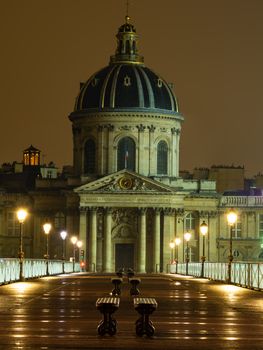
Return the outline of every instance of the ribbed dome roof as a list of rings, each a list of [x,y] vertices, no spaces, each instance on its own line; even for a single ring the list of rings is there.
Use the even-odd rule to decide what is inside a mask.
[[[159,109],[177,112],[177,103],[172,91],[168,84],[151,70],[143,65],[127,64],[120,64],[112,64],[102,69],[91,77],[82,87],[76,102],[75,111],[89,109],[129,109],[134,108]]]
[[[144,58],[138,54],[138,38],[135,27],[129,23],[130,18],[126,15],[126,23],[119,28],[117,35],[117,47],[115,55],[111,56],[110,64],[93,75],[88,79],[86,83],[82,84],[80,92],[76,100],[75,108],[75,112],[81,111],[112,110],[120,109],[123,110],[160,110],[170,113],[178,113],[178,108],[176,99],[169,85],[158,75],[144,65]]]

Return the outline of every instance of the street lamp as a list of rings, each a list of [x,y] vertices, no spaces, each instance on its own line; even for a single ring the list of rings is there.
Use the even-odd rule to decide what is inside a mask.
[[[173,263],[174,259],[174,254],[175,242],[173,241],[172,240],[169,244],[169,245],[171,249],[171,256],[170,254],[171,261],[171,265]]]
[[[78,248],[79,258],[79,263],[80,261],[80,249],[83,245],[83,242],[79,240],[78,240],[76,244]]]
[[[188,245],[190,238],[191,240],[191,233],[187,232],[184,234],[184,238],[186,242],[186,275],[188,275],[188,271],[189,257],[189,243]]]
[[[229,238],[230,236],[229,243],[229,248],[228,265],[228,283],[231,283],[231,267],[233,259],[232,248],[232,229],[235,224],[237,220],[237,215],[233,209],[232,209],[228,212],[227,217],[227,221],[230,229]]]
[[[200,233],[202,234],[203,238],[203,251],[201,259],[201,275],[200,277],[204,278],[204,264],[206,259],[205,254],[205,237],[208,232],[208,226],[204,220],[200,226]]]
[[[65,240],[67,236],[67,232],[63,230],[63,231],[60,232],[60,235],[62,239],[62,271],[64,275],[65,272],[64,266],[65,254]]]
[[[17,218],[20,224],[20,240],[18,258],[19,256],[19,280],[22,281],[24,280],[23,271],[24,256],[23,247],[23,240],[22,242],[23,234],[23,224],[28,214],[26,210],[21,208],[17,212]]]
[[[181,239],[179,238],[175,238],[176,252],[176,275],[178,271],[178,266],[179,256],[178,249],[181,242]]]
[[[52,226],[50,223],[45,223],[43,226],[44,233],[46,234],[46,252],[45,256],[46,260],[46,274],[49,275],[49,268],[48,264],[49,254],[49,247],[48,242],[49,234],[51,230]]]
[[[73,272],[75,272],[75,247],[78,240],[76,236],[72,236],[71,238],[71,242],[73,245]]]

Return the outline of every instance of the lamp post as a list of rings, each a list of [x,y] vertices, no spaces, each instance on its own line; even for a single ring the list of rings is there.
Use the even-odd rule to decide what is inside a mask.
[[[60,232],[60,235],[62,239],[62,271],[64,275],[65,272],[65,267],[64,269],[65,261],[65,240],[67,236],[67,232],[63,230],[63,231]]]
[[[75,247],[78,240],[76,236],[72,236],[71,238],[71,242],[73,245],[73,272],[75,272],[75,249],[76,249]]]
[[[202,234],[203,238],[203,250],[201,260],[201,275],[200,277],[204,278],[204,264],[206,259],[205,254],[205,237],[208,232],[208,226],[204,220],[200,226],[200,233]]]
[[[187,232],[184,234],[184,238],[186,242],[186,275],[188,275],[188,271],[189,257],[189,241],[191,238],[191,233]]]
[[[176,238],[175,240],[176,250],[176,275],[178,271],[178,266],[179,256],[178,249],[181,242],[181,239],[180,238]]]
[[[48,264],[49,254],[49,247],[48,242],[49,234],[51,230],[52,226],[50,223],[45,223],[43,226],[44,233],[46,234],[46,252],[45,256],[46,260],[46,274],[49,275],[49,268]]]
[[[237,215],[233,209],[232,209],[228,212],[227,217],[227,221],[230,229],[229,236],[229,247],[228,266],[228,278],[227,282],[230,283],[231,283],[231,267],[233,259],[232,248],[232,229],[235,224],[237,220]]]
[[[171,262],[170,263],[172,264],[174,260],[174,253],[175,243],[176,242],[172,241],[169,243],[170,249],[171,247],[171,252],[170,256]]]
[[[22,281],[24,280],[23,269],[24,260],[23,243],[23,224],[28,214],[26,210],[21,208],[17,212],[17,218],[19,222],[20,226],[20,240],[18,258],[19,256],[19,280]]]
[[[76,244],[78,248],[79,258],[79,263],[80,261],[80,249],[83,245],[83,242],[79,240],[78,240]]]

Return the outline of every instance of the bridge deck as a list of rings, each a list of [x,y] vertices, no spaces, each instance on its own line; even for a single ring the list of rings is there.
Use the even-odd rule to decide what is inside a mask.
[[[97,333],[97,326],[101,316],[96,307],[96,298],[109,296],[112,288],[111,276],[103,276],[83,274],[77,274],[54,277],[48,277],[23,283],[16,283],[0,287],[0,349],[75,349],[210,349],[254,349],[263,349],[263,293],[233,286],[216,283],[203,279],[196,279],[169,275],[151,276],[141,275],[140,296],[155,298],[158,303],[158,307],[152,317],[156,330],[153,338],[137,337],[135,331],[135,322],[138,316],[133,306],[133,300],[130,294],[130,285],[126,277],[123,281],[120,306],[115,316],[118,323],[116,336],[99,337]]]

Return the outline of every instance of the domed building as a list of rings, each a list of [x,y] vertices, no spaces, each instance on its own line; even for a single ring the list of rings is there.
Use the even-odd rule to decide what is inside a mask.
[[[41,151],[31,146],[23,151],[23,162],[4,163],[0,168],[0,258],[16,257],[19,246],[19,224],[15,215],[19,207],[26,207],[30,214],[24,225],[24,250],[26,258],[42,258],[46,251],[46,243],[43,228],[45,221],[52,224],[49,248],[50,257],[55,259],[64,257],[63,247],[60,232],[66,230],[69,236],[76,234],[83,243],[80,259],[85,261],[87,271],[113,272],[120,268],[134,268],[138,273],[166,271],[169,264],[176,258],[180,262],[199,262],[205,259],[210,262],[226,262],[229,258],[230,237],[233,237],[233,255],[236,260],[258,261],[263,259],[263,208],[262,189],[242,190],[242,168],[228,167],[196,168],[192,176],[181,178],[179,174],[179,146],[183,117],[179,111],[177,100],[170,85],[158,74],[145,66],[143,57],[138,54],[138,35],[128,16],[118,31],[116,52],[110,59],[109,65],[95,73],[82,85],[76,100],[75,107],[69,118],[72,124],[73,136],[73,175],[71,166],[64,167],[61,175],[52,161],[47,164],[41,162]],[[229,229],[225,215],[234,206],[238,215],[236,223]],[[68,238],[65,243],[65,258],[74,256],[71,242]],[[200,225],[205,221],[208,227],[206,236],[200,236]],[[240,189],[232,187],[237,171]],[[216,182],[221,179],[221,193],[216,193]],[[185,232],[192,234],[189,242],[185,240]],[[175,238],[179,246],[174,246]]]
[[[178,109],[178,104],[170,86],[162,77],[145,66],[143,57],[138,54],[138,36],[133,25],[129,23],[129,19],[127,15],[125,24],[120,27],[117,36],[117,47],[116,54],[111,57],[109,65],[95,73],[83,84],[76,100],[75,109],[70,116],[73,126],[74,154],[74,165],[75,173],[83,178],[96,178],[125,168],[145,176],[172,177],[178,177],[179,171],[179,144],[181,125],[183,118]]]
[[[74,151],[74,174],[80,177],[83,185],[74,190],[80,197],[80,237],[84,243],[88,270],[110,272],[122,267],[126,268],[130,267],[139,272],[154,272],[163,271],[170,260],[170,242],[176,235],[183,235],[185,197],[193,188],[193,184],[188,185],[188,192],[184,188],[183,180],[179,178],[179,148],[181,125],[184,119],[179,111],[177,100],[170,85],[157,73],[145,66],[144,59],[138,52],[138,36],[127,15],[125,22],[119,29],[117,35],[117,47],[115,55],[111,56],[109,65],[95,73],[83,84],[76,99],[75,108],[69,117],[72,123]],[[211,196],[206,208],[211,211],[215,208],[215,200]],[[205,191],[211,191],[211,183],[203,186]],[[199,214],[194,225],[199,225]],[[198,255],[198,244],[196,244],[196,254]]]

